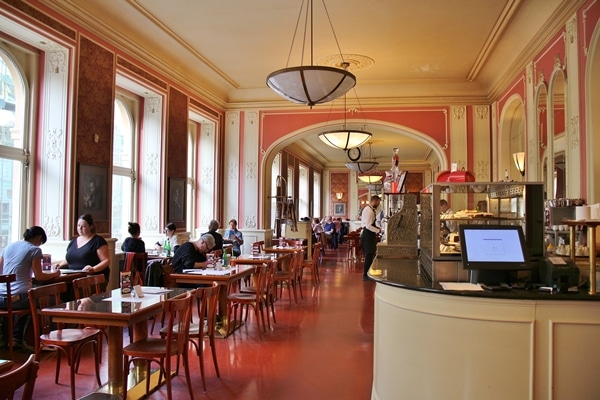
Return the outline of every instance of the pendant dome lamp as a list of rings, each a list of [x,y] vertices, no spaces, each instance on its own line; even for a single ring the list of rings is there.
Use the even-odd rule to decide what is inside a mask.
[[[356,85],[356,77],[346,69],[323,66],[317,66],[313,65],[314,51],[314,35],[313,0],[303,0],[298,17],[287,62],[285,68],[273,72],[267,76],[266,82],[269,87],[281,96],[290,101],[300,104],[305,104],[311,107],[315,105],[329,102],[343,95]],[[303,12],[304,10],[304,30],[300,66],[288,67]],[[307,34],[310,38],[310,65],[303,65]],[[339,52],[341,57],[341,52],[326,5],[325,0],[321,0]]]

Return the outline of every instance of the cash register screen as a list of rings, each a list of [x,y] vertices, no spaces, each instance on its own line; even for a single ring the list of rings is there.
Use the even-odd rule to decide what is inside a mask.
[[[474,270],[519,270],[531,268],[527,254],[524,236],[523,232],[520,226],[497,225],[459,225],[459,232],[463,265],[463,269]]]

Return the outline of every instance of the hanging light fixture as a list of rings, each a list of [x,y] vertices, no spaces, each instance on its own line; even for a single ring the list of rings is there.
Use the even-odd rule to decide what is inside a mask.
[[[328,130],[319,134],[318,136],[326,145],[346,151],[350,149],[356,148],[362,145],[372,137],[371,133],[364,130],[354,129],[347,129],[347,113],[352,111],[347,109],[346,96],[344,94],[344,121],[341,129]]]
[[[352,171],[359,173],[359,174],[364,173],[371,171],[377,167],[380,164],[372,159],[372,151],[371,147],[373,143],[369,141],[367,144],[369,145],[369,160],[365,161],[366,160],[359,160],[352,162],[345,163],[345,166]],[[360,155],[360,150],[359,153]]]
[[[374,184],[379,183],[384,177],[385,179],[385,172],[373,171],[368,171],[370,172],[361,173],[357,175],[358,179],[368,184]]]
[[[305,0],[303,0],[296,25],[288,58],[286,68],[275,71],[268,75],[266,82],[268,86],[281,96],[295,103],[304,104],[311,106],[328,102],[340,97],[356,85],[356,77],[346,69],[313,65],[314,50],[313,19],[313,0],[307,0],[304,21],[304,30],[300,66],[288,67],[300,21],[304,8]],[[307,25],[310,20],[310,65],[302,65],[307,35]],[[323,5],[341,57],[341,52],[325,2],[322,0]]]
[[[522,177],[526,176],[525,175],[525,153],[523,152],[516,152],[514,153],[513,154],[513,159],[516,166]]]

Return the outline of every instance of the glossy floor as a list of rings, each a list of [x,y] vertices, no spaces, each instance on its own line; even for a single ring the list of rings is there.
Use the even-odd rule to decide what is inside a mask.
[[[227,339],[218,339],[216,345],[222,379],[216,377],[209,352],[205,354],[207,392],[203,393],[197,357],[190,355],[193,385],[196,399],[285,399],[289,400],[302,399],[370,399],[371,393],[373,358],[373,302],[374,282],[362,280],[362,264],[348,261],[346,247],[326,251],[320,271],[322,284],[313,290],[309,276],[304,281],[304,299],[290,307],[286,293],[276,306],[277,325],[259,342],[255,321],[250,317],[248,323]],[[40,370],[34,392],[34,399],[61,399],[70,397],[68,381],[68,367],[63,363],[59,385],[54,384],[55,353],[43,352]],[[82,360],[80,373],[75,376],[77,397],[97,389],[91,359]],[[184,377],[181,373],[173,382],[173,398],[184,399],[189,398]],[[150,395],[151,399],[166,399],[166,391],[164,387]],[[107,382],[106,353],[100,370],[102,381]],[[26,358],[26,354],[17,351],[18,362]],[[9,355],[1,352],[0,357]]]

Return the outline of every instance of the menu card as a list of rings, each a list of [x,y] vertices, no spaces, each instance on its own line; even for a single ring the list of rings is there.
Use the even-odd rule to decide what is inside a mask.
[[[132,289],[131,284],[131,273],[132,272],[128,271],[126,272],[122,272],[120,273],[121,281],[121,294],[130,294]]]

